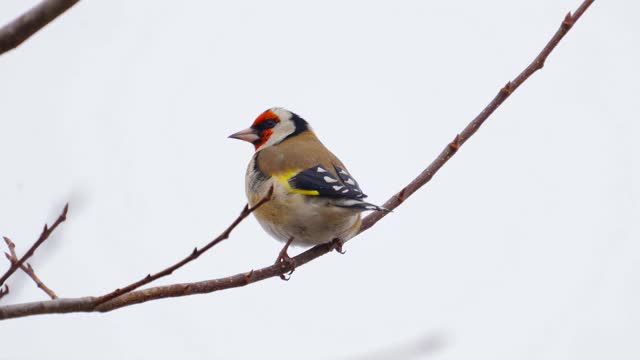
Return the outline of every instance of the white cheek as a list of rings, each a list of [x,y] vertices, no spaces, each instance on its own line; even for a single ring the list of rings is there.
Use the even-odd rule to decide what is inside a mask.
[[[295,126],[292,121],[284,120],[275,127],[274,131],[265,144],[261,146],[261,149],[265,148],[278,143],[285,139],[288,135],[292,134],[295,130]]]

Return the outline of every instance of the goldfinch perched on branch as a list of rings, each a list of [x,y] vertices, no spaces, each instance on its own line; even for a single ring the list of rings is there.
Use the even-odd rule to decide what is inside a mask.
[[[356,235],[361,223],[360,213],[367,210],[384,211],[388,210],[364,201],[365,195],[342,162],[321,143],[307,122],[296,114],[282,108],[272,108],[262,113],[248,129],[240,131],[229,136],[252,143],[255,147],[255,152],[248,167],[246,175],[246,192],[250,206],[253,206],[266,196],[273,185],[273,197],[253,213],[264,229],[275,238],[288,243],[280,254],[286,257],[286,249],[290,243],[307,246],[334,241],[341,243]]]

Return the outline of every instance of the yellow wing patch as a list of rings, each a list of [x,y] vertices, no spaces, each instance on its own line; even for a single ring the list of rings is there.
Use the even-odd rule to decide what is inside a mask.
[[[273,175],[274,178],[288,189],[289,192],[305,195],[316,196],[320,195],[318,190],[309,190],[294,188],[289,184],[289,180],[294,176],[300,172],[300,170],[289,170],[282,173]]]

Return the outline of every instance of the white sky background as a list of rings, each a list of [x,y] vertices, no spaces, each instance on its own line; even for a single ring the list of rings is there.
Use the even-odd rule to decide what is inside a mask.
[[[566,12],[577,7],[579,0],[541,0],[537,1],[393,2],[230,2],[84,1],[11,53],[0,56],[0,234],[13,238],[21,254],[37,237],[44,222],[52,222],[66,201],[70,201],[69,218],[31,261],[40,277],[62,297],[98,295],[168,266],[224,229],[244,205],[244,173],[253,147],[225,136],[248,126],[261,111],[276,105],[292,109],[310,122],[323,142],[348,165],[372,201],[380,204],[416,176],[504,85],[528,64],[556,30]],[[372,356],[423,359],[637,359],[640,355],[640,249],[638,167],[639,29],[636,2],[597,1],[551,55],[544,69],[520,87],[431,182],[387,218],[346,246],[347,255],[330,254],[297,270],[289,283],[274,278],[245,288],[137,305],[105,314],[74,314],[30,317],[0,322],[0,359],[214,359],[364,359]],[[271,264],[281,247],[252,218],[241,224],[229,240],[159,284],[211,279]],[[12,294],[1,303],[41,300],[46,297],[23,274],[10,279]],[[21,0],[1,1],[0,20],[5,23],[36,2]]]

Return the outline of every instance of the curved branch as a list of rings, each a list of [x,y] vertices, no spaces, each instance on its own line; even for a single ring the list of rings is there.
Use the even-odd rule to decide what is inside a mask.
[[[542,68],[547,58],[560,41],[593,2],[595,0],[584,0],[572,16],[571,11],[566,15],[559,28],[543,49],[529,65],[514,79],[506,84],[491,101],[442,151],[435,160],[408,185],[386,202],[383,206],[391,210],[399,206],[404,200],[429,181],[433,176],[479,128],[490,115],[519,87],[534,73]],[[363,221],[360,232],[367,230],[388,213],[384,212],[376,212],[366,217]]]
[[[80,0],[44,0],[11,22],[0,28],[0,55],[15,48],[25,41],[35,33],[78,2]]]
[[[149,274],[140,280],[120,289],[117,289],[112,292],[102,296],[96,300],[96,306],[123,295],[160,278],[171,274],[179,268],[196,259],[205,252],[222,241],[228,238],[233,229],[249,215],[265,203],[271,199],[273,192],[273,187],[271,187],[266,195],[257,203],[253,207],[245,206],[239,216],[235,219],[231,225],[217,237],[200,249],[196,248],[187,256],[180,261],[173,265],[153,275]]]
[[[162,298],[184,296],[193,294],[206,293],[238,287],[279,275],[286,271],[278,263],[263,268],[222,278],[197,282],[159,286],[127,293],[100,304],[98,302],[99,297],[88,297],[27,303],[0,307],[0,319],[5,319],[38,314],[76,312],[105,312],[132,305]],[[593,2],[593,0],[584,0],[574,14],[568,13],[556,33],[532,63],[513,80],[507,83],[487,106],[471,121],[421,174],[383,205],[390,209],[396,208],[413,193],[428,182],[434,175],[480,127],[483,123],[522,83],[543,66],[546,59],[558,43]],[[294,257],[297,268],[333,250],[333,244],[320,244]],[[387,214],[378,212],[364,218],[360,233],[366,231]]]

